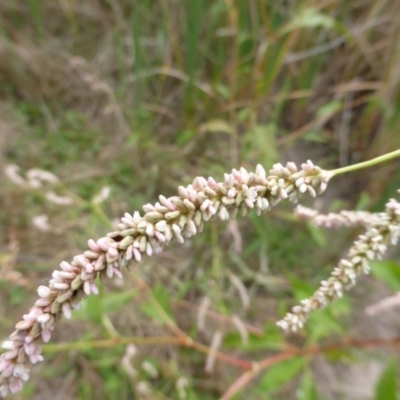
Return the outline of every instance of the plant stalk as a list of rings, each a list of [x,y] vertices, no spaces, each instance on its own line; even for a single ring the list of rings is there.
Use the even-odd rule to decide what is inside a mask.
[[[351,165],[333,170],[329,171],[332,176],[332,177],[341,174],[361,169],[373,166],[400,156],[400,149],[397,150],[367,161],[356,164]]]

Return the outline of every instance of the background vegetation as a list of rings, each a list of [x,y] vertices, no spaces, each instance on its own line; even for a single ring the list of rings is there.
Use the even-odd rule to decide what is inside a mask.
[[[5,338],[33,300],[36,287],[46,281],[62,259],[68,260],[86,246],[86,239],[104,236],[114,219],[156,200],[158,194],[173,195],[178,185],[189,183],[197,174],[221,179],[223,173],[241,165],[252,170],[258,162],[267,168],[275,162],[290,160],[298,163],[310,159],[327,169],[361,161],[400,147],[400,2],[387,0],[328,1],[129,0],[2,0],[0,4],[0,165],[18,164],[22,171],[37,167],[56,173],[62,183],[51,189],[62,195],[74,195],[74,204],[65,207],[47,202],[42,188],[27,190],[3,179],[0,194],[0,335]],[[267,215],[208,225],[203,234],[184,244],[171,246],[165,254],[147,259],[121,280],[108,282],[99,297],[89,299],[72,320],[60,324],[51,345],[45,348],[46,362],[34,370],[32,379],[15,399],[219,399],[243,371],[230,362],[216,359],[214,367],[205,371],[210,344],[217,331],[222,333],[221,353],[254,362],[296,346],[317,350],[273,365],[239,393],[237,399],[396,399],[397,358],[389,358],[384,345],[395,346],[400,322],[392,308],[372,317],[365,315],[364,307],[400,289],[398,267],[394,262],[376,270],[383,283],[365,278],[353,293],[313,318],[304,332],[285,338],[273,324],[297,300],[312,292],[332,268],[358,232],[326,232],[298,223],[284,206]],[[323,211],[353,208],[379,210],[400,185],[399,162],[339,178],[313,206]],[[177,332],[178,327],[204,348],[187,349],[182,341],[164,343],[161,339]],[[49,230],[40,232],[32,223],[32,218],[45,214],[49,219]],[[111,197],[97,206],[93,200],[105,185],[111,188]],[[238,320],[247,324],[248,340],[243,336]],[[249,306],[243,298],[243,287],[249,297]],[[141,338],[157,338],[145,344]]]

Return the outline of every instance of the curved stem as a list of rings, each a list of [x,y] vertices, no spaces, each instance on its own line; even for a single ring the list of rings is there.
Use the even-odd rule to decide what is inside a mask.
[[[43,344],[43,351],[49,353],[56,353],[62,351],[98,349],[110,348],[119,345],[137,344],[138,345],[163,345],[168,344],[183,347],[191,348],[205,354],[209,354],[210,350],[208,346],[194,340],[189,337],[161,336],[155,337],[116,337],[108,339],[63,343]],[[214,354],[216,358],[221,361],[244,370],[250,370],[252,365],[251,361],[244,360],[219,351]]]
[[[400,157],[400,149],[397,150],[375,158],[371,160],[352,165],[344,167],[329,171],[332,176],[334,176],[345,173],[365,168],[373,166],[391,159],[398,157]]]
[[[295,356],[292,351],[289,350],[268,358],[259,362],[254,362],[252,365],[252,369],[247,371],[240,376],[229,388],[223,395],[219,400],[229,400],[242,389],[250,383],[261,372],[268,367],[283,361],[291,358]]]
[[[241,375],[238,378],[228,389],[219,400],[230,400],[261,373],[266,369],[285,360],[301,356],[307,356],[327,353],[336,350],[350,347],[357,348],[371,348],[387,346],[400,346],[400,335],[389,339],[348,339],[342,342],[332,344],[324,346],[313,346],[303,349],[299,348],[295,348],[287,350],[259,361],[252,364],[252,368]]]

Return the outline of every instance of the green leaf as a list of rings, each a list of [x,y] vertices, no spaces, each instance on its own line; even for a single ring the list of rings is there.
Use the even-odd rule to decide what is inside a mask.
[[[314,380],[312,373],[308,370],[306,370],[303,376],[303,378],[300,386],[297,392],[297,399],[300,400],[318,400],[319,398],[315,385]]]
[[[101,293],[100,295],[96,296],[89,296],[83,304],[84,304],[82,311],[82,313],[86,314],[86,317],[96,323],[101,323],[103,314],[102,295]]]
[[[371,261],[370,264],[372,273],[375,277],[384,282],[392,289],[396,291],[400,291],[400,265],[396,262],[392,260],[386,260],[382,261]]]
[[[388,365],[384,372],[382,374],[375,388],[375,393],[374,400],[398,400],[397,393],[397,371],[396,364],[393,359]]]
[[[10,287],[9,282],[8,284],[8,288],[12,289],[10,290],[9,299],[10,305],[15,306],[23,304],[26,300],[26,290],[23,289],[19,287]],[[6,284],[5,287],[7,287]]]
[[[199,126],[199,132],[220,133],[233,134],[233,129],[231,125],[227,122],[223,120],[219,119],[214,119],[216,120],[211,120],[204,123]]]
[[[337,348],[337,349],[332,348],[332,349],[324,353],[324,357],[328,360],[332,362],[339,362],[348,364],[353,363],[360,361],[360,355],[352,349],[341,349]]]
[[[309,283],[294,276],[290,276],[287,278],[289,278],[292,288],[294,294],[294,298],[298,301],[300,301],[311,296],[317,289],[315,286]]]
[[[194,140],[195,137],[197,133],[196,131],[188,129],[180,131],[176,134],[176,142],[179,146],[183,146]]]
[[[365,192],[362,192],[359,197],[357,204],[355,208],[357,210],[368,210],[369,207],[371,203],[371,198],[369,194]]]
[[[107,295],[103,300],[103,309],[104,313],[107,313],[120,310],[124,305],[128,303],[134,298],[137,293],[137,289],[133,289],[131,290]]]
[[[303,139],[307,141],[321,143],[326,143],[329,141],[327,137],[323,135],[320,131],[316,130],[313,130],[306,133],[302,136]]]
[[[332,316],[330,310],[326,310],[318,312],[318,311],[311,314],[306,326],[309,332],[308,339],[311,342],[316,342],[334,333],[343,334],[344,330],[342,326],[338,323],[336,318]]]
[[[226,99],[229,99],[231,95],[231,91],[229,87],[220,83],[215,86],[215,90],[223,97]]]
[[[248,351],[252,351],[264,349],[281,350],[286,346],[286,342],[282,332],[276,325],[277,324],[268,323],[264,335],[259,336],[249,333],[249,339],[248,343],[245,347],[242,343],[242,340],[240,334],[236,332],[230,333],[224,337],[224,345],[228,348],[240,348],[244,349]]]
[[[270,392],[278,389],[282,386],[287,382],[291,380],[300,373],[305,363],[305,358],[294,358],[292,359],[286,360],[269,368],[258,383],[257,387],[263,391]]]
[[[245,121],[249,119],[253,116],[254,110],[250,107],[245,107],[237,112],[237,119],[239,123],[243,123]]]
[[[307,228],[311,235],[311,236],[320,247],[326,247],[326,239],[323,231],[310,223],[307,223]]]
[[[340,110],[342,107],[342,102],[340,101],[333,101],[324,105],[318,109],[317,114],[318,118],[324,119],[330,117]]]
[[[167,315],[173,318],[172,311],[170,307],[170,295],[166,288],[158,285],[152,289],[152,293],[159,305]],[[160,311],[157,305],[153,303],[154,302],[150,300],[145,303],[141,305],[141,311],[148,316],[153,319],[160,322],[164,322],[164,319],[160,315]]]
[[[284,32],[287,33],[296,29],[301,28],[310,28],[323,27],[328,29],[332,29],[335,25],[334,19],[327,15],[319,12],[316,8],[306,8],[299,14],[285,27]]]
[[[271,165],[278,160],[278,153],[276,141],[276,137],[278,132],[278,128],[276,124],[272,122],[262,125],[256,125],[252,126],[246,134],[245,140],[246,144],[246,150],[253,155],[254,159],[261,163],[265,165]]]
[[[338,299],[337,299],[329,305],[327,309],[332,316],[336,318],[340,317],[341,316],[345,316],[350,314],[352,309],[351,300],[349,297],[343,297]]]

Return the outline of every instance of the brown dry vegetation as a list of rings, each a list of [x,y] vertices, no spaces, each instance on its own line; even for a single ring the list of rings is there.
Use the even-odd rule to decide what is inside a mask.
[[[74,194],[74,206],[64,207],[47,203],[42,189],[26,190],[3,180],[0,196],[0,337],[11,331],[19,315],[28,310],[37,286],[45,282],[59,262],[79,252],[89,237],[102,237],[111,226],[111,220],[155,200],[158,194],[173,195],[180,184],[187,184],[195,175],[222,177],[222,173],[241,165],[253,169],[258,162],[268,167],[278,160],[301,162],[308,158],[326,169],[358,162],[400,148],[400,2],[391,0],[327,1],[192,0],[187,2],[171,0],[85,0],[35,1],[1,0],[0,11],[0,168],[15,162],[23,171],[39,167],[55,173],[63,184],[55,188],[59,194]],[[67,349],[47,347],[45,364],[36,368],[23,394],[13,398],[46,399],[179,399],[179,378],[187,379],[187,399],[219,399],[241,371],[218,360],[212,373],[204,372],[206,354],[170,344],[139,345],[132,362],[136,375],[121,364],[127,346],[108,342],[99,350],[92,341],[117,337],[144,338],[171,336],[170,328],[156,314],[148,294],[151,289],[161,305],[172,312],[175,323],[197,341],[208,346],[216,329],[226,335],[220,351],[251,361],[274,353],[270,342],[286,340],[273,329],[273,323],[292,302],[293,276],[297,276],[298,287],[313,288],[335,263],[356,233],[335,234],[311,232],[302,224],[295,223],[282,208],[271,215],[209,225],[203,234],[182,246],[171,246],[165,254],[145,260],[133,273],[126,273],[124,282],[109,282],[98,300],[92,298],[73,320],[61,323],[51,343],[70,343]],[[355,207],[377,209],[400,187],[399,162],[340,178],[316,205],[322,209]],[[316,341],[324,342],[343,337],[385,337],[399,326],[383,317],[381,331],[362,318],[349,317],[346,301],[328,317],[336,324]],[[316,377],[321,399],[334,395],[358,399],[371,398],[372,393],[358,397],[345,386],[338,386],[334,361],[324,361]],[[266,376],[240,394],[250,399],[284,398],[309,400],[315,397],[295,397],[299,380],[283,383],[270,394]],[[242,347],[232,318],[235,314],[251,326],[253,348]],[[199,331],[196,320],[203,297],[209,296],[211,304],[204,333]],[[231,277],[232,273],[244,283],[251,298],[251,308],[244,309]],[[33,216],[47,214],[53,229],[41,233],[31,223]],[[112,188],[111,198],[97,207],[90,201],[106,184]],[[358,289],[354,313],[358,314],[369,301],[368,289]],[[355,369],[372,355],[349,352],[347,359]],[[150,376],[141,363],[149,361],[158,369],[158,378]],[[303,343],[309,332],[290,339],[297,344]],[[140,391],[140,381],[147,384],[151,394]],[[301,387],[312,381],[306,373]],[[380,287],[378,293],[385,297],[387,289]],[[362,282],[370,290],[370,279]]]

